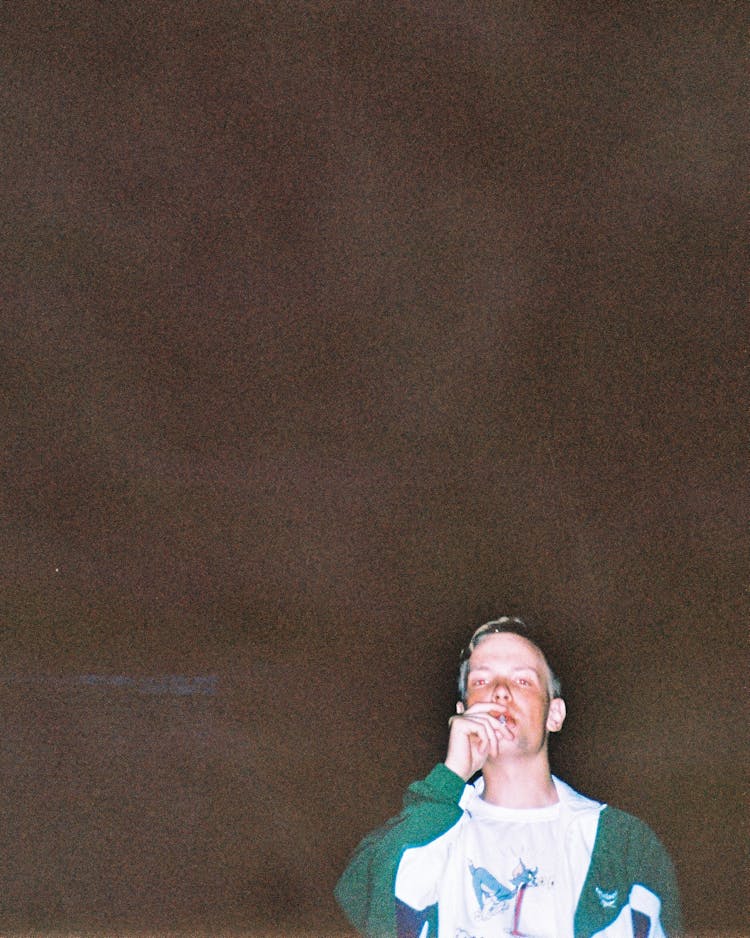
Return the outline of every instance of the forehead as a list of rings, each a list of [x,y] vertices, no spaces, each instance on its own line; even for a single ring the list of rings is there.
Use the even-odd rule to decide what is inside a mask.
[[[549,672],[544,656],[536,646],[522,636],[511,633],[492,633],[481,639],[472,652],[469,661],[470,671],[481,667],[528,668],[546,676]]]

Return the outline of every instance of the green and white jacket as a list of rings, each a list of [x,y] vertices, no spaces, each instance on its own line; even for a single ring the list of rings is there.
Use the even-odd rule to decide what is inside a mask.
[[[336,888],[337,900],[356,929],[369,938],[481,938],[441,922],[440,905],[453,885],[440,880],[440,871],[446,867],[445,860],[471,821],[472,802],[481,796],[483,779],[468,785],[441,762],[424,779],[411,785],[406,792],[401,813],[361,842]],[[633,816],[583,796],[558,779],[554,779],[560,803],[559,819],[565,860],[581,883],[573,923],[565,929],[576,938],[674,938],[682,933],[677,885],[670,857],[651,829]],[[519,891],[518,884],[505,897],[510,904]],[[523,935],[514,928],[506,934]]]

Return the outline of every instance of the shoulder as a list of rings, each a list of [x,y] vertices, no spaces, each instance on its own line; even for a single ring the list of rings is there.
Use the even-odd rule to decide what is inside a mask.
[[[616,857],[627,865],[650,871],[655,875],[664,870],[672,872],[671,858],[662,842],[652,828],[641,819],[618,808],[607,806],[601,811],[596,840],[596,848],[600,855]]]
[[[638,817],[625,811],[607,804],[601,813],[600,826],[603,832],[609,832],[613,835],[631,841],[639,841],[645,844],[660,844],[658,837],[649,825]]]
[[[560,800],[568,810],[576,814],[589,815],[596,814],[599,820],[598,827],[598,838],[607,840],[612,839],[621,844],[624,841],[660,845],[660,841],[652,829],[638,817],[614,806],[596,800],[578,792],[557,777],[553,777]]]

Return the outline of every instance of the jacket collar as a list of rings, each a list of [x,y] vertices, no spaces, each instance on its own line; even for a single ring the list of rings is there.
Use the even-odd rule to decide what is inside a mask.
[[[568,810],[574,813],[599,813],[605,805],[578,792],[569,785],[557,777],[553,775],[552,778],[561,803]]]

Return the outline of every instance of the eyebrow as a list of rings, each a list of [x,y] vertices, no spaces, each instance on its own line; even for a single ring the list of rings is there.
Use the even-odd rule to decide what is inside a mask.
[[[531,673],[541,678],[541,672],[533,666],[527,665],[517,666],[511,669],[511,673],[516,674],[522,672]],[[493,669],[488,665],[477,665],[477,666],[469,668],[469,673],[481,672],[482,671],[490,671]]]

